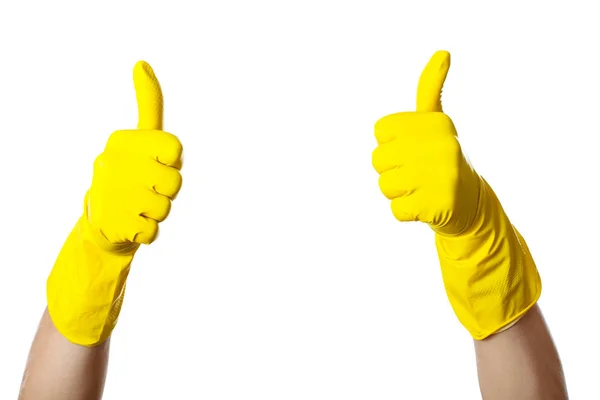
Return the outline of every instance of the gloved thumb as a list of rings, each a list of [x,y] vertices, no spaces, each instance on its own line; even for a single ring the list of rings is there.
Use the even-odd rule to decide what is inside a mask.
[[[138,108],[138,129],[162,130],[163,124],[163,97],[160,85],[150,65],[144,61],[138,61],[134,67],[133,76]]]
[[[431,58],[423,70],[420,77],[417,92],[417,102],[416,111],[427,112],[443,112],[442,108],[441,99],[442,90],[450,65],[450,53],[446,51],[437,51]]]

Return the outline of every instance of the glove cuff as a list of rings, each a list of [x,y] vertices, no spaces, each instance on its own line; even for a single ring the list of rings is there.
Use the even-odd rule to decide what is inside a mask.
[[[97,234],[84,215],[80,218],[64,244],[47,281],[46,288],[49,313],[56,328],[63,336],[73,343],[89,347],[97,345],[108,339],[117,322],[125,291],[125,284],[135,251],[120,253],[107,251],[97,244]]]
[[[476,340],[482,340],[522,317],[537,301],[541,293],[541,280],[533,259],[523,238],[510,222],[494,192],[482,177],[477,216],[467,230],[456,236],[447,236],[436,234],[436,244],[446,291],[451,304],[459,320]]]

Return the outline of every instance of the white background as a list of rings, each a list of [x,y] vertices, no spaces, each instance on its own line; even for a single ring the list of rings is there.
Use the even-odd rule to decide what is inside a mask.
[[[113,130],[135,127],[137,114],[131,68],[140,58],[150,62],[162,84],[165,100],[165,129],[178,135],[185,146],[184,185],[157,242],[137,254],[119,324],[114,333],[105,399],[479,399],[472,339],[454,317],[443,289],[432,233],[425,225],[398,223],[392,216],[371,164],[374,122],[386,114],[414,109],[416,83],[422,68],[436,49],[452,52],[452,65],[444,92],[444,109],[455,120],[463,146],[476,168],[494,187],[511,219],[527,240],[543,278],[542,307],[561,355],[572,399],[600,398],[597,361],[600,355],[598,231],[600,224],[598,185],[599,47],[600,25],[594,3],[502,2],[493,7],[476,2],[379,1],[225,2],[171,2],[156,2],[3,2],[0,6],[0,177],[0,399],[16,398],[28,350],[45,303],[45,279],[66,236],[80,214],[94,159]]]

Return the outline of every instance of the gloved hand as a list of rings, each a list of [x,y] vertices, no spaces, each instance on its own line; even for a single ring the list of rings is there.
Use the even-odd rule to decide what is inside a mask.
[[[451,304],[459,320],[475,339],[481,340],[509,326],[526,313],[537,301],[541,292],[541,282],[538,272],[524,240],[510,222],[495,194],[487,183],[471,166],[463,154],[453,122],[441,109],[441,92],[450,64],[450,54],[440,50],[431,59],[421,75],[417,93],[417,111],[393,114],[380,119],[374,127],[378,145],[372,156],[373,165],[380,175],[379,186],[384,195],[391,200],[392,213],[399,221],[423,221],[434,230],[445,288]]]
[[[83,214],[66,240],[47,281],[47,297],[49,313],[58,331],[70,341],[83,346],[92,346],[102,343],[109,337],[117,322],[125,291],[125,285],[132,260],[140,245],[153,243],[158,234],[158,223],[164,220],[170,212],[171,202],[180,190],[182,179],[179,171],[182,164],[182,146],[177,137],[162,130],[163,110],[163,99],[160,86],[150,66],[144,62],[138,62],[134,68],[134,82],[137,98],[139,114],[138,130],[118,130],[110,136],[103,153],[95,159],[92,184],[84,199]]]

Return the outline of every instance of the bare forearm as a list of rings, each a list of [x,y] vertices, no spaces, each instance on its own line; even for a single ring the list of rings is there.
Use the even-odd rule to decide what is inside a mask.
[[[535,305],[525,316],[509,329],[480,341],[475,340],[475,346],[480,387],[484,400],[515,399],[542,400],[564,400],[568,398],[564,376],[559,356],[539,307]]]
[[[95,347],[85,347],[73,344],[64,338],[56,329],[47,311],[45,309],[31,348],[24,375],[20,393],[19,400],[92,400],[101,399],[106,375],[108,360],[110,339]]]

